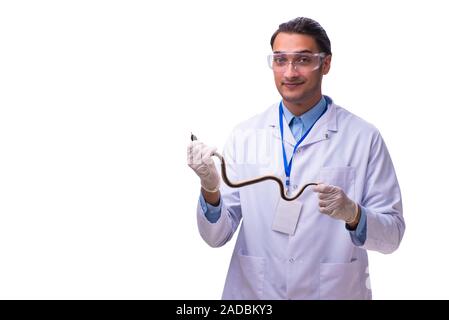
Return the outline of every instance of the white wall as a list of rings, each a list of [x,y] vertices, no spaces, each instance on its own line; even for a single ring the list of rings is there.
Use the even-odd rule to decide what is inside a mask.
[[[444,1],[199,1],[102,1],[98,0],[60,1],[0,1],[0,299],[7,299],[200,299],[220,299],[233,242],[220,249],[210,249],[198,236],[195,211],[199,188],[198,180],[186,165],[185,152],[191,130],[205,142],[221,148],[233,126],[279,100],[265,56],[270,52],[269,39],[278,24],[298,16],[309,16],[319,21],[327,31],[333,46],[333,67],[324,84],[324,91],[338,103],[377,126],[389,146],[402,189],[407,229],[401,248],[390,256],[370,252],[373,294],[376,299],[405,298],[449,298],[447,291],[449,262],[446,245],[448,232],[447,185],[448,180],[446,75],[448,70],[446,31],[449,27],[446,17]]]

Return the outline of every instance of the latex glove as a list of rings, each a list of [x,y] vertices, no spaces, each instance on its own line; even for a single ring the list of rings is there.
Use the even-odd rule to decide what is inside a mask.
[[[215,166],[214,162],[212,158],[212,154],[216,151],[216,148],[210,147],[199,141],[195,140],[190,143],[187,149],[187,160],[188,164],[199,177],[201,181],[201,185],[203,189],[209,192],[215,192],[219,190],[220,182],[220,177]]]
[[[340,188],[336,186],[324,184],[321,183],[314,187],[314,192],[318,193],[319,205],[319,209],[321,213],[327,214],[335,219],[339,219],[344,221],[348,224],[352,224],[356,221],[358,213],[358,206],[355,202],[348,198],[344,191]]]

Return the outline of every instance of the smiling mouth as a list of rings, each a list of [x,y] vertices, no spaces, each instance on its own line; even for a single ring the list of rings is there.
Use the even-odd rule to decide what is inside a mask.
[[[288,88],[294,88],[299,86],[305,83],[303,82],[283,82],[282,85]]]

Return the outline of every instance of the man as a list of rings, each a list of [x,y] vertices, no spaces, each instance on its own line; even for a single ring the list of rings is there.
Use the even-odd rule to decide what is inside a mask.
[[[301,17],[282,24],[271,38],[272,53],[269,57],[269,65],[273,69],[275,84],[282,98],[281,102],[236,127],[224,150],[229,178],[232,182],[256,178],[263,175],[275,175],[284,180],[288,195],[293,196],[305,183],[318,182],[316,186],[307,188],[294,202],[281,199],[278,184],[268,181],[239,188],[231,188],[222,183],[212,158],[215,150],[198,141],[193,141],[188,148],[189,165],[201,179],[201,194],[197,210],[199,231],[204,240],[212,247],[222,246],[231,239],[238,226],[242,222],[231,261],[223,293],[223,299],[372,299],[369,281],[367,249],[389,254],[397,249],[405,231],[400,190],[388,151],[377,129],[373,126],[334,103],[331,98],[322,95],[321,86],[323,76],[329,72],[332,58],[331,45],[325,30],[314,20]]]

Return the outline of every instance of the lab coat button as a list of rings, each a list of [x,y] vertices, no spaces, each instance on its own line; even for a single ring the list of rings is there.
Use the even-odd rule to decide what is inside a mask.
[[[293,263],[295,261],[294,258],[290,258],[289,261],[291,263]]]

